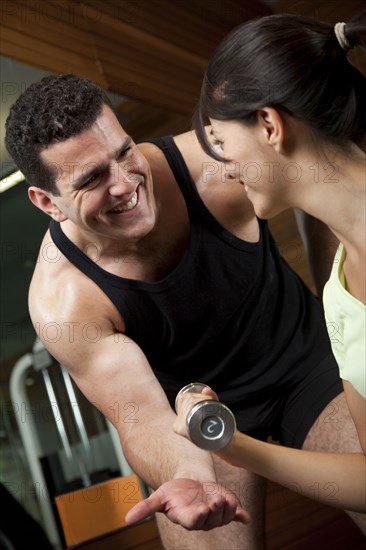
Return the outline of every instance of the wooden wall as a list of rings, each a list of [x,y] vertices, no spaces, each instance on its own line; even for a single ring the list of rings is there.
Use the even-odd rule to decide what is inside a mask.
[[[2,0],[0,36],[2,54],[21,62],[52,72],[72,72],[93,79],[106,89],[183,114],[191,114],[198,96],[204,70],[208,57],[219,40],[232,28],[241,22],[259,15],[270,13],[270,9],[256,0],[247,1],[236,0]]]
[[[0,41],[2,54],[21,62],[52,72],[71,72],[91,78],[108,90],[185,115],[191,115],[197,100],[203,73],[208,58],[215,46],[228,31],[239,23],[254,17],[270,13],[271,9],[259,0],[2,0],[1,5]],[[273,10],[278,13],[282,12],[299,13],[334,23],[339,20],[347,20],[355,13],[366,8],[364,0],[281,0],[273,5]],[[354,55],[357,64],[366,70],[366,57],[357,51]]]

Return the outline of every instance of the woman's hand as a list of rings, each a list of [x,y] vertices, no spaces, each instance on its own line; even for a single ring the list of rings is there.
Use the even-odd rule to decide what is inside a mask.
[[[174,432],[189,439],[187,428],[187,417],[192,409],[194,405],[202,401],[211,399],[218,401],[218,397],[216,393],[209,387],[204,387],[201,393],[193,393],[189,392],[182,394],[178,395],[176,404],[177,408],[177,416],[173,425]]]

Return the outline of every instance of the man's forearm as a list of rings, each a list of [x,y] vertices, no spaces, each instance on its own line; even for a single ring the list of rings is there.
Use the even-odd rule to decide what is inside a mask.
[[[124,453],[131,467],[151,488],[155,489],[171,479],[186,478],[203,482],[215,481],[216,477],[212,459],[209,453],[200,449],[189,441],[182,438],[173,432],[172,427],[175,416],[172,412],[162,418],[140,424],[122,435],[121,440]]]

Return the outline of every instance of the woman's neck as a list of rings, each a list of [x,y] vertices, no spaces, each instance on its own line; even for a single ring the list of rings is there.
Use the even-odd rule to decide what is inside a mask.
[[[354,144],[348,152],[333,151],[326,155],[321,153],[301,161],[303,186],[293,189],[291,200],[294,206],[319,219],[329,226],[341,242],[355,246],[360,238],[364,241],[366,218],[366,154]]]

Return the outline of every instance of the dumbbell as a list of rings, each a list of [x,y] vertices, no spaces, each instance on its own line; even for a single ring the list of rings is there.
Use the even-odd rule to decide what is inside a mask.
[[[232,439],[236,430],[236,424],[234,415],[228,407],[219,401],[211,400],[203,400],[193,406],[187,416],[187,429],[190,440],[202,449],[210,451],[219,451],[228,445]],[[178,393],[176,398],[175,405],[177,411],[177,401],[179,396],[188,392],[201,393],[204,388],[209,386],[202,383],[190,383],[182,388]]]

